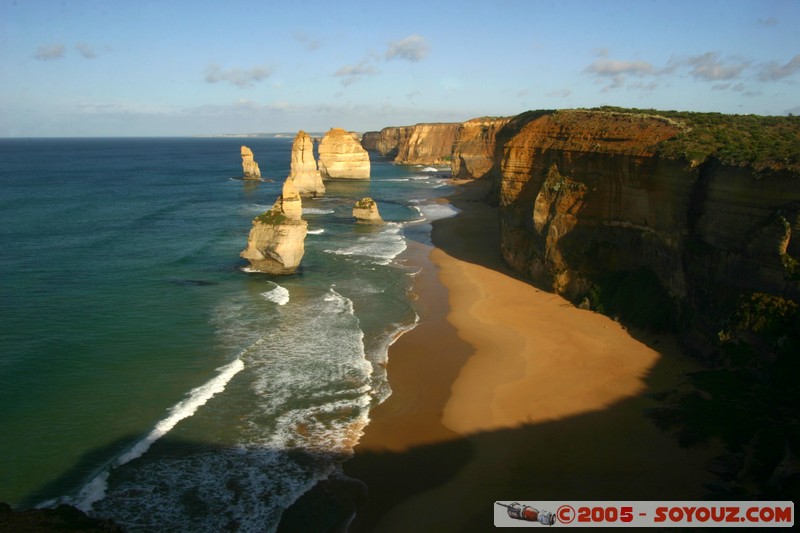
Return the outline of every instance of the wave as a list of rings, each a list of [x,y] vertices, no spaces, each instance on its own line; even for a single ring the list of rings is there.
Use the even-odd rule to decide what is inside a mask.
[[[438,172],[438,169],[434,167],[429,167],[426,167],[421,170],[423,172]]]
[[[223,391],[230,380],[245,367],[243,361],[238,358],[230,363],[217,369],[219,374],[204,384],[191,390],[185,399],[179,402],[168,410],[168,415],[156,424],[152,430],[132,447],[113,461],[99,474],[83,487],[71,503],[85,512],[91,511],[93,505],[105,497],[107,486],[107,481],[110,471],[144,455],[152,444],[164,436],[182,420],[191,416],[214,396]]]
[[[411,206],[419,211],[420,215],[430,222],[454,216],[458,214],[461,211],[448,203],[434,203],[430,204],[425,204],[417,206]]]
[[[239,293],[220,305],[214,318],[221,345],[229,349],[251,343],[240,358],[245,368],[232,391],[207,411],[209,419],[230,419],[236,433],[229,446],[179,456],[150,454],[118,476],[112,476],[108,496],[96,505],[92,515],[113,518],[129,530],[224,531],[235,520],[240,531],[275,531],[283,511],[319,481],[337,472],[341,461],[350,456],[369,419],[369,406],[373,404],[372,365],[366,358],[363,332],[352,301],[331,286],[292,293],[293,305],[269,311],[265,321],[264,310],[254,303],[252,292]],[[210,512],[195,512],[186,503],[186,498],[205,508]],[[233,412],[226,402],[226,397],[234,402]],[[222,415],[232,412],[236,417]]]
[[[372,234],[359,237],[354,244],[338,249],[328,249],[324,252],[338,255],[368,258],[381,265],[388,265],[401,253],[407,248],[406,241],[402,233],[402,225],[390,222],[379,231]]]
[[[376,347],[371,351],[370,360],[376,363],[373,375],[373,395],[377,403],[381,403],[387,399],[391,394],[391,390],[390,385],[386,376],[386,364],[389,359],[389,349],[393,345],[405,334],[416,328],[420,321],[419,315],[415,313],[413,322],[392,324],[388,326],[379,340]]]
[[[301,212],[305,215],[319,215],[330,214],[334,213],[334,209],[325,209],[319,208],[303,207]]]
[[[324,233],[325,231],[324,227],[319,229],[311,230],[307,230],[307,234],[314,235],[319,235]]]
[[[281,306],[285,305],[289,302],[290,298],[289,291],[285,288],[273,282],[272,282],[275,287],[268,291],[261,293],[264,298],[277,304]]]

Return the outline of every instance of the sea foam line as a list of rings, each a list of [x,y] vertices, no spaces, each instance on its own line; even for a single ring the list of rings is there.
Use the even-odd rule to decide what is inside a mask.
[[[286,305],[290,299],[290,295],[289,290],[281,286],[276,283],[272,282],[275,286],[272,290],[266,291],[261,294],[264,298],[277,304],[281,306]]]
[[[245,367],[243,361],[238,358],[225,366],[218,368],[219,374],[204,384],[191,390],[185,399],[179,402],[169,409],[167,417],[158,422],[148,435],[138,442],[130,449],[111,462],[111,464],[82,488],[72,503],[77,507],[85,512],[90,511],[94,503],[103,499],[107,489],[107,480],[111,470],[123,465],[143,455],[150,448],[152,444],[165,435],[182,420],[191,416],[213,396],[223,391],[230,380]],[[47,502],[41,506],[49,506],[51,502]]]

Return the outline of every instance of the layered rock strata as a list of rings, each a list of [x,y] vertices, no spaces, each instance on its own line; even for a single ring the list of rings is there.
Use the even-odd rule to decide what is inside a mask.
[[[241,152],[243,172],[244,179],[261,180],[261,173],[258,164],[254,159],[253,151],[248,146],[241,146]]]
[[[372,198],[366,197],[357,201],[353,209],[352,214],[359,224],[375,224],[377,225],[384,224],[384,222],[380,215],[377,204]]]
[[[366,150],[371,151],[379,151],[380,132],[372,131],[370,132],[366,132],[362,135],[361,142],[362,147]]]
[[[291,274],[296,271],[304,254],[304,242],[307,232],[307,222],[301,218],[302,212],[302,200],[290,177],[284,184],[282,194],[271,209],[253,219],[246,249],[241,252],[240,256],[248,260],[252,268],[261,272],[272,274]]]
[[[497,135],[512,118],[506,117],[495,118],[483,117],[470,120],[461,124],[456,132],[452,150],[451,170],[454,179],[477,179],[489,176],[496,178],[496,174],[499,170],[499,166],[494,163],[498,160],[495,154]]]
[[[459,123],[424,123],[411,126],[393,127],[387,127],[378,132],[366,132],[362,140],[362,145],[377,151],[384,157],[391,158],[395,163],[402,164],[445,165],[450,163],[451,154]]]
[[[290,175],[295,187],[301,196],[310,196],[312,197],[324,195],[325,191],[325,187],[314,156],[313,149],[313,142],[309,134],[301,130],[297,134],[293,143],[291,157]]]
[[[361,144],[367,150],[373,150],[378,152],[381,156],[390,159],[394,159],[397,155],[401,129],[409,127],[387,127],[377,132],[367,132],[363,134]]]
[[[460,127],[460,123],[432,123],[430,124],[419,124],[401,129],[399,133],[398,152],[393,162],[400,164],[449,165],[453,146],[458,128]]]
[[[339,128],[331,128],[319,143],[319,171],[324,179],[370,179],[370,160],[367,152],[361,145],[356,135]]]
[[[501,251],[507,264],[547,287],[576,301],[622,275],[635,273],[639,286],[649,285],[653,290],[633,296],[643,305],[671,307],[672,317],[682,316],[684,332],[692,347],[701,351],[718,326],[720,301],[734,301],[742,294],[759,292],[797,299],[800,293],[792,268],[798,257],[798,218],[800,214],[800,181],[796,172],[783,169],[760,169],[722,164],[713,156],[701,163],[687,158],[661,156],[658,148],[684,131],[679,122],[652,115],[583,111],[530,112],[514,118],[496,133],[495,160],[500,223]]]

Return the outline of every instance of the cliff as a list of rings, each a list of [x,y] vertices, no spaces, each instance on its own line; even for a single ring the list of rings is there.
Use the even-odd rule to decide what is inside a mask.
[[[506,117],[495,118],[483,117],[470,120],[461,124],[456,132],[452,150],[451,167],[454,179],[477,179],[489,175],[493,169],[497,169],[495,154],[497,135],[512,118]]]
[[[361,145],[367,150],[377,151],[383,157],[393,159],[397,156],[400,139],[400,135],[401,127],[387,127],[377,132],[365,132],[362,138]]]
[[[313,152],[313,142],[309,134],[301,130],[296,136],[292,146],[290,169],[290,176],[297,190],[301,196],[310,196],[312,197],[324,195],[325,189]]]
[[[361,144],[364,149],[368,151],[379,151],[379,146],[381,134],[375,131],[365,132],[362,136],[361,140]]]
[[[248,146],[241,146],[241,152],[243,172],[244,179],[253,179],[258,180],[262,178],[258,164],[254,159],[253,151]]]
[[[398,164],[421,164],[425,165],[440,164],[449,164],[456,132],[460,125],[459,123],[435,123],[431,124],[422,124],[401,128],[398,135],[398,153],[394,160]]]
[[[384,224],[384,222],[380,215],[377,204],[372,198],[366,197],[356,202],[353,209],[352,214],[358,223],[367,224],[375,224],[377,225]]]
[[[734,311],[741,294],[761,293],[797,300],[800,292],[795,276],[800,237],[800,172],[783,164],[723,163],[717,152],[684,151],[676,157],[675,145],[689,146],[687,132],[698,126],[678,119],[650,114],[601,111],[546,111],[525,113],[508,121],[495,135],[494,148],[488,136],[484,153],[495,151],[496,186],[503,257],[509,265],[547,287],[576,301],[586,297],[595,308],[604,308],[645,326],[675,327],[679,320],[687,341],[696,349],[709,353],[713,337]],[[636,288],[640,292],[627,300],[623,296]],[[486,169],[485,157],[478,169]]]
[[[295,272],[304,254],[304,240],[307,233],[307,222],[301,218],[302,212],[302,202],[291,178],[287,178],[283,188],[283,192],[271,209],[253,219],[246,249],[241,252],[240,256],[248,260],[252,268],[261,272],[272,274],[290,274]]]
[[[370,162],[368,154],[355,135],[339,128],[331,128],[319,143],[319,171],[324,179],[370,179]]]
[[[362,139],[362,145],[367,149],[378,151],[383,157],[392,158],[395,163],[402,164],[421,164],[425,165],[444,164],[449,164],[455,138],[460,123],[423,123],[411,126],[391,127],[384,128],[379,132],[367,132]]]

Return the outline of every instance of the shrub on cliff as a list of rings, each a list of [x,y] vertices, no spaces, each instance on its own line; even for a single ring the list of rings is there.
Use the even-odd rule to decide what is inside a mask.
[[[631,109],[606,106],[596,109],[606,112],[633,113],[664,117],[682,126],[683,132],[658,145],[658,155],[669,158],[681,158],[698,164],[713,156],[724,164],[734,166],[750,166],[756,170],[771,169],[788,169],[800,172],[800,117],[784,116],[732,115],[717,113],[703,113],[655,110],[651,109]]]

